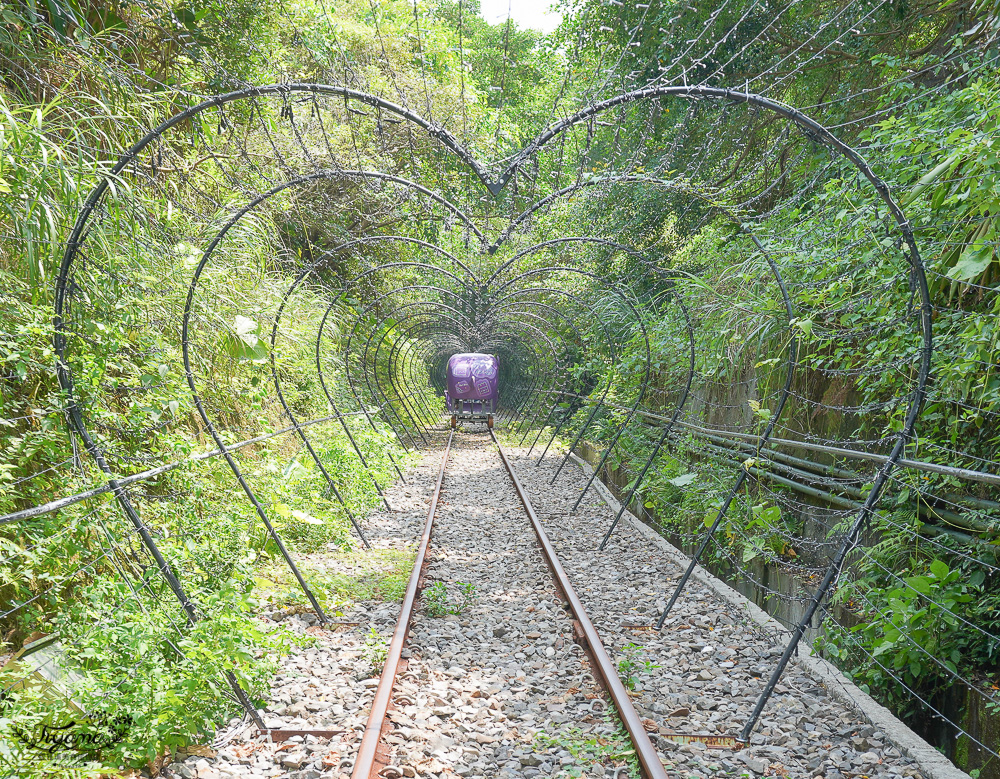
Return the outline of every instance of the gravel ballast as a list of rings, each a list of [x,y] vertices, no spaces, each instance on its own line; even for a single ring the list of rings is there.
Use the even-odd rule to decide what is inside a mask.
[[[651,628],[683,571],[675,557],[666,557],[656,542],[622,523],[603,552],[596,551],[615,514],[592,487],[575,514],[568,513],[586,485],[587,475],[574,463],[567,464],[554,485],[549,485],[563,453],[550,452],[537,468],[537,451],[527,460],[526,449],[512,449],[519,475],[543,516],[546,530],[612,657],[628,665],[639,695],[633,699],[640,714],[657,722],[661,732],[736,736],[741,730],[786,644],[787,633],[764,629],[739,608],[696,579],[690,580],[659,634]],[[781,679],[745,749],[706,749],[697,744],[679,746],[661,737],[657,742],[680,777],[703,777],[731,775],[817,777],[924,777],[918,765],[865,718],[830,695],[805,669],[793,661]]]
[[[619,728],[609,715],[606,697],[597,690],[582,650],[573,642],[571,620],[558,596],[519,500],[486,433],[460,431],[455,437],[432,539],[424,590],[404,654],[408,662],[394,689],[390,765],[383,776],[443,777],[626,776]],[[656,540],[623,524],[603,553],[596,549],[614,514],[593,488],[575,514],[567,513],[586,483],[586,475],[572,462],[550,487],[560,456],[550,452],[539,468],[517,448],[507,451],[570,578],[613,659],[635,689],[633,700],[670,774],[685,778],[718,776],[865,777],[926,777],[919,767],[880,729],[832,695],[802,666],[791,663],[749,744],[743,749],[707,749],[699,744],[678,745],[663,736],[668,733],[731,735],[739,733],[784,646],[784,634],[764,628],[701,581],[692,578],[661,633],[650,629],[681,572],[676,556],[665,555]],[[310,736],[280,746],[252,736],[252,729],[237,721],[216,740],[216,749],[178,755],[163,773],[193,779],[287,776],[291,779],[349,776],[380,671],[372,628],[386,641],[395,624],[399,603],[357,603],[335,619],[343,624],[331,630],[317,626],[313,615],[271,609],[261,617],[310,638],[284,661],[263,716],[269,728],[343,730],[329,740]],[[393,511],[371,514],[365,529],[376,547],[413,549],[422,528],[446,436],[435,430],[434,443],[420,463],[387,492]],[[428,605],[443,588],[445,607],[458,612],[434,617]],[[314,554],[309,564],[336,568],[336,561]]]

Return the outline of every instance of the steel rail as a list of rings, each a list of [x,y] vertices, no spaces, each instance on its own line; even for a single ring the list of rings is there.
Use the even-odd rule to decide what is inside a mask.
[[[582,635],[582,643],[600,683],[609,694],[632,741],[643,776],[647,779],[667,779],[668,775],[633,705],[626,689],[618,676],[616,667],[604,647],[597,632],[558,558],[512,465],[496,437],[494,430],[489,429],[490,435],[530,520],[546,561]]]
[[[387,714],[396,677],[400,669],[401,655],[411,622],[432,532],[434,520],[448,460],[454,432],[450,430],[425,524],[395,630],[388,649],[387,656],[372,705],[371,710],[351,775],[352,779],[367,779],[377,777],[384,764],[380,765],[379,744],[383,730],[387,725]]]
[[[630,737],[645,779],[667,779],[667,774],[616,670],[555,552],[512,466],[493,431],[488,430],[528,517],[555,582],[574,619],[574,633],[587,653],[596,680],[609,694]],[[434,521],[454,433],[450,431],[417,553],[399,616],[351,775],[351,779],[375,779],[388,763],[386,754],[378,748],[388,726],[387,716],[397,675],[403,670],[402,652],[414,612],[433,529]]]

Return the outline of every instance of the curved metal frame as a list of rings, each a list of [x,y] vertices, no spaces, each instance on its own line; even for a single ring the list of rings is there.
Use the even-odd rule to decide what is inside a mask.
[[[355,100],[395,114],[424,129],[467,166],[492,194],[498,194],[528,159],[561,133],[610,109],[632,103],[669,97],[688,100],[711,99],[765,109],[794,123],[812,140],[827,146],[849,161],[874,189],[891,214],[906,250],[911,285],[919,297],[919,310],[920,355],[916,378],[903,422],[889,455],[885,458],[861,507],[781,658],[741,737],[747,739],[762,709],[808,625],[840,572],[851,549],[856,545],[908,441],[925,400],[933,345],[930,298],[926,276],[911,226],[883,181],[875,175],[862,156],[817,122],[793,108],[755,94],[708,86],[660,86],[631,91],[589,106],[547,128],[507,163],[496,180],[490,180],[486,169],[453,135],[408,109],[370,94],[335,85],[307,84],[275,84],[232,92],[203,102],[169,118],[125,152],[87,197],[68,239],[57,277],[53,336],[58,379],[69,400],[67,411],[72,427],[105,476],[116,500],[139,534],[190,621],[198,619],[195,608],[87,430],[77,398],[73,375],[67,360],[66,320],[72,287],[71,270],[85,240],[91,218],[113,182],[136,159],[139,153],[170,130],[200,113],[239,100],[277,95],[286,101],[289,94],[302,93]],[[197,282],[218,245],[238,219],[272,195],[291,187],[326,178],[371,177],[411,186],[461,218],[466,227],[491,254],[513,233],[509,230],[487,248],[484,234],[446,199],[414,183],[385,174],[340,170],[312,172],[276,185],[238,211],[207,246],[189,285],[182,330],[183,365],[189,387],[201,419],[322,620],[326,619],[259,502],[207,414],[199,394],[192,369],[189,344],[190,317]],[[641,402],[649,374],[649,344],[641,316],[629,300],[623,297],[643,331],[647,351],[646,372],[639,398],[592,477],[588,489]],[[250,716],[257,716],[234,678],[229,679]],[[537,204],[515,219],[517,225],[525,221],[541,206]],[[539,272],[531,271],[501,285],[501,290],[513,282]],[[553,268],[546,271],[583,272],[575,268]],[[789,299],[778,274],[790,319]],[[767,435],[772,431],[779,413],[770,419]],[[317,338],[317,368],[322,329]],[[791,341],[790,354],[794,355],[798,343]],[[791,371],[782,398],[787,398]],[[750,235],[766,257],[760,242]],[[293,425],[302,437],[300,425]]]

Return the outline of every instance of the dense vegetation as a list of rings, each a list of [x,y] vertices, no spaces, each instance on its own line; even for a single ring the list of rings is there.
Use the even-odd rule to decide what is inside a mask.
[[[837,40],[837,50],[767,93],[790,105],[809,106],[844,139],[862,150],[906,209],[926,263],[934,313],[934,355],[929,395],[908,458],[992,472],[998,452],[997,285],[998,144],[1000,83],[992,47],[997,35],[995,8],[934,3],[880,6],[881,18],[857,36]],[[1000,600],[995,574],[1000,530],[996,488],[949,475],[905,470],[894,478],[866,540],[836,595],[823,649],[861,684],[939,742],[966,768],[996,764],[987,757],[968,764],[968,742],[953,752],[952,732],[929,725],[925,700],[954,717],[997,714]],[[912,324],[900,319],[870,340],[837,327],[846,321],[879,323],[893,307],[885,298],[869,294],[852,268],[880,268],[886,280],[893,274],[877,241],[865,242],[868,226],[858,214],[878,211],[877,193],[857,188],[855,169],[817,150],[800,154],[777,120],[759,122],[752,131],[760,143],[728,146],[723,132],[704,164],[718,188],[740,179],[741,191],[755,195],[736,219],[753,222],[792,288],[801,369],[778,430],[785,438],[877,445],[899,428],[900,412],[876,413],[889,397],[905,397],[913,374],[906,369],[868,371],[865,364],[886,364],[886,355],[913,354]],[[752,250],[727,218],[712,219],[656,189],[620,188],[582,205],[580,221],[661,255],[663,265],[698,281],[688,305],[698,313],[696,387],[708,399],[703,424],[761,432],[770,418],[768,404],[785,378],[779,363],[760,356],[779,354],[776,300],[754,290]],[[819,536],[843,533],[850,511],[836,526],[816,531],[815,507],[832,505],[763,478],[742,489],[706,559],[715,571],[735,581],[751,582],[777,611],[811,581]],[[677,434],[640,489],[639,505],[688,551],[712,520],[742,467],[762,477],[752,453],[726,452],[727,441]],[[707,65],[720,67],[712,83],[769,86],[759,74],[795,47],[809,23],[792,12],[766,34],[774,48],[756,46],[737,57],[747,39],[729,38]],[[675,14],[672,8],[650,28],[661,31],[626,49],[635,69],[690,42],[710,14]],[[601,415],[587,437],[610,441],[639,391],[644,345],[634,329],[625,356],[633,383],[617,383],[611,396],[622,408]],[[618,485],[625,495],[659,437],[659,428],[640,428],[611,457]],[[650,133],[647,161],[655,160],[683,128],[684,138],[702,138],[720,123],[706,111],[701,119],[685,114]],[[676,356],[658,367],[654,405],[668,415],[687,368]],[[873,475],[854,460],[790,450],[848,478],[855,467],[860,501]],[[652,338],[666,356],[683,350],[683,328],[663,315],[653,323]],[[712,415],[712,385],[749,385],[749,400]],[[800,473],[795,478],[844,507],[857,506],[831,479]],[[768,591],[766,568],[802,577],[794,590]],[[591,409],[568,401],[564,436],[583,426]],[[914,288],[901,285],[893,294],[901,305]],[[606,35],[636,27],[608,23]],[[596,14],[630,13],[595,4]],[[779,236],[798,233],[793,251]],[[624,287],[631,272],[625,266],[616,270]],[[725,10],[735,19],[746,10],[742,4]],[[794,182],[819,181],[807,194]],[[969,696],[956,679],[971,680]],[[798,9],[820,17],[817,5]]]
[[[221,460],[194,457],[215,449],[193,407],[176,345],[165,331],[137,324],[175,321],[183,293],[163,295],[161,279],[190,270],[199,249],[179,241],[168,255],[141,254],[115,303],[125,315],[111,328],[98,309],[84,313],[90,347],[77,386],[110,467],[121,477],[165,464],[178,466],[129,490],[200,613],[199,623],[171,640],[163,628],[185,623],[184,615],[108,494],[0,528],[0,651],[4,656],[42,635],[58,634],[68,665],[87,669],[86,685],[75,689],[70,709],[86,711],[101,743],[113,737],[92,766],[142,765],[167,749],[201,738],[238,710],[222,681],[229,670],[254,697],[262,695],[290,634],[261,632],[251,614],[261,599],[299,600],[273,544]],[[364,62],[372,31],[349,7],[333,20],[310,2],[288,9],[303,41],[293,42],[285,19],[257,3],[131,8],[117,4],[5,4],[0,25],[3,89],[0,93],[0,294],[4,300],[0,317],[0,513],[7,514],[102,486],[104,480],[69,432],[52,349],[54,280],[74,214],[119,151],[180,105],[171,84],[198,84],[209,91],[233,86],[231,79],[268,83],[278,79],[277,66],[293,69],[304,78],[334,79],[321,55],[341,34]],[[280,299],[289,278],[281,257],[299,250],[286,222],[287,212],[243,226],[227,267],[211,277],[212,292],[235,313],[212,321],[209,406],[220,414],[228,444],[264,437],[234,455],[266,504],[278,531],[296,553],[359,547],[344,508],[316,481],[316,467],[288,436],[272,436],[289,424],[269,390],[268,350],[259,314]],[[308,289],[295,297],[295,320],[280,334],[286,346],[276,369],[294,393],[286,399],[301,419],[331,419],[327,399],[316,385],[311,348],[305,335],[325,313],[327,301]],[[5,709],[0,718],[0,774],[54,776],[60,766],[10,734],[50,720],[68,703],[42,687],[10,690],[4,684]],[[330,420],[314,427],[312,440],[352,513],[362,516],[379,500],[370,474],[361,466],[340,424]],[[407,458],[387,425],[375,430],[356,414],[346,420],[376,479],[386,485]],[[137,186],[128,193],[150,222],[172,223],[178,236],[199,230],[169,204]],[[323,605],[333,614],[346,597],[398,597],[398,587],[381,594],[309,573]],[[412,65],[395,8],[383,21],[404,78]],[[335,358],[331,358],[332,397],[345,412],[356,408]],[[107,75],[109,65],[121,74],[135,66],[154,88],[126,88]],[[197,43],[185,50],[170,40],[169,27],[179,20]],[[344,211],[340,224],[324,224],[332,232],[348,230],[350,216]]]
[[[69,429],[53,351],[54,284],[70,228],[84,199],[124,148],[201,96],[283,81],[338,83],[387,94],[449,128],[485,160],[514,155],[565,108],[653,82],[691,80],[749,89],[809,112],[866,155],[905,208],[928,269],[935,331],[932,383],[910,458],[989,471],[1000,446],[999,327],[1000,96],[996,6],[980,0],[880,4],[850,29],[829,23],[825,38],[807,35],[839,14],[839,3],[799,3],[784,11],[746,1],[715,8],[675,2],[567,4],[564,23],[549,39],[511,24],[489,25],[465,2],[220,3],[16,2],[0,11],[0,516],[107,484]],[[114,474],[124,476],[169,463],[178,466],[129,490],[202,614],[174,646],[160,628],[186,620],[108,494],[0,527],[0,655],[16,651],[39,634],[58,634],[68,658],[90,672],[73,706],[131,720],[93,765],[140,765],[168,748],[202,737],[237,710],[219,681],[228,670],[259,697],[289,636],[263,633],[251,616],[256,603],[286,586],[273,545],[221,459],[191,459],[215,448],[192,402],[176,340],[161,325],[178,321],[185,290],[161,282],[191,273],[203,248],[180,237],[209,235],[232,202],[219,168],[193,140],[167,150],[192,186],[170,192],[139,177],[121,177],[107,221],[133,222],[135,252],[113,255],[127,281],[113,291],[114,327],[96,304],[73,321],[87,345],[76,357],[78,399]],[[706,410],[719,387],[753,387],[729,415],[701,420],[760,432],[768,424],[789,332],[773,282],[762,282],[747,224],[795,287],[801,377],[782,423],[785,435],[882,444],[898,429],[916,350],[913,321],[887,315],[913,295],[872,224],[888,218],[874,190],[858,185],[856,170],[771,117],[692,108],[616,113],[614,120],[582,128],[476,217],[501,222],[550,189],[628,172],[698,171],[700,180],[595,186],[536,216],[534,236],[602,235],[641,250],[659,269],[652,277],[627,255],[580,249],[573,260],[641,306],[652,351],[649,409],[669,413],[686,376],[684,322],[676,307],[652,303],[681,281],[696,320],[696,392]],[[906,471],[894,479],[868,537],[871,552],[855,560],[836,597],[844,618],[826,636],[827,651],[863,684],[904,713],[919,711],[912,690],[935,702],[948,693],[951,672],[995,690],[1000,609],[996,576],[1000,491],[953,476]],[[411,228],[412,235],[460,253],[469,241],[435,218],[412,222],[401,198],[357,186],[331,185],[291,194],[235,229],[202,294],[216,302],[199,323],[204,397],[229,444],[269,435],[288,425],[272,393],[267,314],[277,307],[299,261],[323,255],[347,237]],[[634,321],[597,283],[556,280],[601,313],[569,353],[560,434],[570,439],[590,417],[580,398],[610,389],[608,408],[584,434],[599,445],[613,439],[642,388],[647,348]],[[358,548],[347,514],[292,436],[277,435],[241,448],[235,456],[295,552]],[[379,496],[316,381],[310,336],[328,313],[322,289],[304,286],[284,327],[275,367],[301,420],[320,419],[312,439],[352,514],[363,515]],[[677,436],[643,485],[640,500],[681,544],[701,531],[746,460],[708,455],[692,436]],[[809,549],[801,506],[762,479],[741,492],[712,553],[716,569],[735,577],[759,562],[794,571]],[[359,125],[327,140],[334,160],[431,181],[443,196],[460,200],[473,186],[466,170],[396,124],[369,130]],[[391,423],[366,424],[337,355],[349,334],[336,332],[326,362],[332,393],[378,482],[385,484],[407,457]],[[367,308],[415,277],[402,272],[369,281],[337,300],[331,320],[377,322]],[[66,701],[23,689],[6,702],[17,716],[0,715],[0,763],[17,759],[3,729],[42,721]],[[374,261],[414,260],[418,253],[372,243],[324,267],[324,283],[352,278]],[[622,438],[612,464],[635,473],[660,433],[644,427]],[[318,580],[324,605],[334,610],[351,587]],[[404,382],[423,367],[410,360],[384,365]],[[242,185],[264,187],[268,173],[247,168]],[[224,138],[222,122],[190,138]],[[865,364],[890,365],[898,357],[906,370],[865,370]],[[218,202],[213,214],[199,200],[206,189]],[[527,268],[563,257],[553,249]],[[869,469],[850,498],[862,497]],[[421,388],[427,409],[439,401]]]

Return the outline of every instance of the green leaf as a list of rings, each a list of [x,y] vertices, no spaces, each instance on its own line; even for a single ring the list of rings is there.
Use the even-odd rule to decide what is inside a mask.
[[[958,261],[947,273],[948,277],[962,281],[970,281],[981,276],[993,261],[993,247],[982,243],[976,243],[968,246],[964,249]]]
[[[240,362],[265,362],[268,358],[268,352],[264,342],[259,335],[259,324],[253,320],[237,314],[230,331],[224,334],[222,340],[223,347],[229,355]]]
[[[798,318],[791,320],[790,325],[797,328],[802,331],[803,334],[808,337],[812,335],[814,324],[812,320],[807,318],[803,318],[801,319]]]
[[[781,512],[779,506],[772,506],[760,512],[760,518],[769,524],[773,525],[778,523],[781,518]]]
[[[688,485],[695,481],[697,474],[693,473],[686,473],[667,480],[672,485],[678,487],[683,487]]]
[[[298,509],[296,509],[291,511],[291,516],[299,521],[314,525],[323,525],[324,521]]]
[[[946,563],[938,559],[934,559],[930,564],[930,571],[938,580],[943,580],[949,575],[949,568]]]
[[[905,578],[908,585],[922,595],[929,595],[931,591],[931,580],[925,576],[913,576]],[[901,602],[900,607],[901,609],[903,607]],[[901,594],[905,595],[905,590]],[[912,597],[912,592],[909,596]]]
[[[259,326],[254,320],[237,314],[234,321],[234,330],[238,336],[254,335],[257,333]]]
[[[303,464],[296,459],[292,459],[282,471],[282,476],[286,481],[293,482],[298,481],[308,475],[309,471]]]
[[[919,180],[912,190],[902,199],[901,204],[905,206],[918,197],[946,171],[953,165],[958,157],[958,152],[955,152],[922,177]]]

